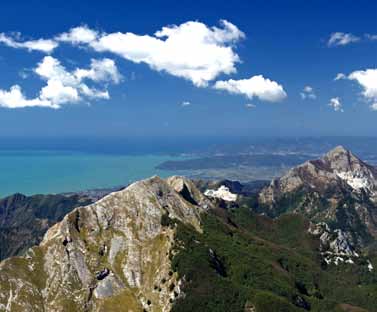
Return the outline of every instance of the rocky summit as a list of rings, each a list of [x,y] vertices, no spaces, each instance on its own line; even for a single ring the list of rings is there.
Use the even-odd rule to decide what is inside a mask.
[[[270,216],[277,216],[287,212],[301,213],[308,217],[314,224],[324,224],[327,232],[333,232],[332,237],[341,237],[345,250],[361,248],[374,241],[377,237],[377,169],[365,163],[343,147],[339,146],[328,152],[322,159],[308,161],[303,164],[292,169],[284,176],[274,180],[260,192],[259,197],[260,209]]]
[[[7,259],[0,264],[0,311],[122,311],[126,307],[126,311],[168,311],[174,299],[180,295],[180,281],[177,275],[171,271],[169,255],[172,251],[174,229],[164,224],[163,220],[172,218],[191,225],[196,231],[201,231],[200,212],[209,208],[210,203],[196,188],[191,182],[183,178],[173,177],[165,181],[156,177],[133,184],[121,191],[112,193],[93,204],[75,209],[64,217],[62,221],[49,229],[40,245],[30,249],[25,256]]]

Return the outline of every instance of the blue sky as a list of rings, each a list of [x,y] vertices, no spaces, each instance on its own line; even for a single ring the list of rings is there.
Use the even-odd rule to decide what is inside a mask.
[[[375,135],[377,131],[377,1],[296,1],[201,1],[150,1],[143,3],[132,1],[63,1],[48,7],[43,1],[1,1],[0,6],[0,132],[2,137],[131,137],[200,136]],[[84,32],[73,34],[75,26],[94,35],[93,39],[86,37]],[[174,38],[174,42],[168,45],[166,35]],[[164,33],[155,34],[166,26]]]

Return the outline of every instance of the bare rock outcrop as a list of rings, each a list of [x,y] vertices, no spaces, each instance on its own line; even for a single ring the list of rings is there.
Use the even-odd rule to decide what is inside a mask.
[[[210,202],[198,191],[193,183],[185,178],[175,177],[164,180],[157,176],[135,183],[123,190],[112,193],[93,204],[77,208],[64,217],[62,221],[49,229],[40,245],[30,249],[26,256],[11,258],[0,263],[0,311],[118,311],[126,309],[128,311],[169,311],[175,296],[179,295],[181,282],[177,274],[171,271],[170,254],[174,242],[175,226],[164,226],[160,219],[165,215],[191,225],[197,230],[201,231],[200,213],[209,208]]]
[[[315,223],[322,222],[331,224],[332,230],[338,229],[348,237],[348,241],[354,246],[362,247],[372,239],[377,239],[377,169],[365,163],[343,147],[339,146],[328,152],[322,159],[308,161],[292,169],[281,178],[273,180],[270,185],[264,188],[259,195],[259,201],[261,210],[271,216],[275,217],[286,212],[293,212],[302,213]]]

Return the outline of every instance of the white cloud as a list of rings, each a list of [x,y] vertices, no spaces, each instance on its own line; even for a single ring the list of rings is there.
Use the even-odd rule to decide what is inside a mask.
[[[339,97],[334,97],[336,98],[331,98],[329,103],[329,107],[330,105],[334,110],[335,111],[343,112],[344,111],[342,107],[342,104]]]
[[[362,95],[368,100],[377,100],[377,68],[373,69],[360,70],[352,72],[348,77],[348,79],[357,81],[361,86],[363,89]]]
[[[221,28],[215,27],[209,27],[202,23],[194,21],[190,21],[179,25],[166,26],[152,36],[148,35],[139,35],[132,33],[123,33],[119,32],[101,35],[98,39],[90,42],[89,45],[98,52],[111,52],[121,56],[126,59],[136,63],[146,63],[153,69],[159,71],[164,71],[172,75],[184,78],[191,81],[197,86],[207,86],[209,81],[214,80],[220,73],[230,74],[236,72],[235,64],[240,61],[238,56],[233,49],[233,44],[244,37],[244,33],[239,30],[236,26],[227,21],[221,21]]]
[[[51,103],[49,101],[43,100],[39,98],[31,99],[26,99],[24,95],[22,94],[21,87],[17,85],[15,85],[10,88],[10,90],[8,91],[0,89],[0,106],[10,108],[31,107],[38,106],[43,107],[58,108],[55,106]]]
[[[182,107],[190,106],[191,104],[191,102],[189,101],[183,101],[181,104]]]
[[[335,32],[331,34],[327,44],[329,45],[327,46],[344,46],[349,44],[352,43],[358,42],[360,39],[360,38],[350,33],[336,32]]]
[[[371,108],[374,109],[374,105],[377,101],[377,68],[373,68],[375,69],[358,70],[351,73],[347,76],[347,75],[341,73],[336,76],[335,80],[344,79],[355,81],[361,86],[362,90],[361,94],[365,101],[371,103]]]
[[[10,47],[15,48],[26,49],[30,51],[35,51],[33,50],[40,51],[46,53],[50,53],[59,45],[54,40],[46,39],[40,39],[21,42],[16,40],[12,37],[8,36],[3,33],[0,33],[0,43],[2,43]],[[16,37],[20,37],[20,35],[16,33]]]
[[[90,80],[95,82],[106,81],[111,81],[115,83],[119,82],[120,76],[114,62],[108,59],[98,60],[92,60],[91,65],[89,69],[77,69],[71,72],[67,71],[58,60],[50,56],[46,56],[38,65],[34,70],[36,74],[46,81],[46,85],[39,91],[39,95],[33,99],[27,99],[23,94],[21,88],[17,85],[13,86],[9,91],[0,90],[0,106],[11,108],[38,106],[54,108],[58,108],[63,104],[79,102],[86,98],[95,99],[109,99],[109,94],[107,90],[98,90],[87,85],[83,80]]]
[[[305,86],[300,94],[302,99],[314,99],[312,100],[316,99],[316,95],[313,88],[310,86]]]
[[[338,73],[334,79],[335,81],[345,79],[347,78],[345,74],[341,73]]]
[[[256,107],[257,106],[251,103],[247,103],[246,105],[245,103],[245,107],[249,109],[251,109]]]
[[[377,102],[370,105],[371,110],[376,111],[377,111]]]
[[[73,85],[77,83],[77,79],[73,74],[68,72],[61,64],[60,61],[55,58],[50,56],[43,57],[43,59],[34,70],[36,74],[43,78],[47,80],[58,80],[67,85]]]
[[[19,42],[3,34],[3,42],[9,46],[16,48],[27,48],[31,50],[37,49],[49,53],[61,43],[68,43],[74,45],[82,45],[90,47],[98,52],[111,52],[135,63],[144,63],[154,70],[167,72],[171,75],[189,80],[195,85],[201,87],[207,86],[210,81],[215,79],[218,75],[236,73],[236,64],[241,61],[234,49],[236,43],[246,36],[234,24],[222,19],[219,26],[210,27],[203,23],[196,21],[190,21],[177,25],[166,26],[152,35],[141,35],[129,32],[116,32],[108,34],[91,29],[85,25],[72,28],[67,32],[62,33],[49,40],[42,39],[24,42]]]
[[[75,27],[48,40],[40,39],[46,43],[50,43],[51,47],[47,48],[38,47],[41,51],[50,52],[61,43],[65,43],[89,47],[98,52],[113,53],[135,63],[145,63],[153,70],[166,72],[174,76],[190,80],[196,87],[206,87],[221,74],[231,74],[236,72],[236,64],[240,62],[239,57],[235,51],[235,44],[245,37],[244,33],[233,24],[225,20],[220,20],[220,26],[210,27],[203,23],[196,21],[190,21],[177,25],[166,26],[152,35],[141,35],[129,32],[104,33],[91,29],[86,25]],[[119,83],[122,77],[111,59],[93,60],[89,69],[77,69],[71,72],[66,71],[59,61],[51,57],[47,57],[34,71],[48,83],[40,92],[40,99],[47,99],[58,106],[65,103],[80,101],[82,96],[94,98],[109,98],[108,91],[99,91],[88,86],[83,81],[87,79],[95,82],[104,81]],[[276,102],[284,99],[287,95],[282,86],[276,82],[259,75],[248,79],[217,81],[213,87],[237,94],[242,94],[250,99],[256,97],[262,100]],[[35,43],[39,41],[16,42],[18,41],[6,37],[8,45],[18,48],[30,46],[30,42]],[[310,99],[316,95],[309,95]]]
[[[224,90],[234,94],[241,94],[245,96],[250,99],[256,97],[261,100],[273,102],[277,102],[282,100],[287,97],[287,95],[282,86],[276,82],[263,77],[262,75],[258,75],[252,77],[248,79],[235,80],[231,79],[226,81],[217,81],[214,86],[215,89]]]
[[[106,58],[101,60],[92,59],[90,69],[77,69],[74,74],[77,78],[81,80],[85,78],[90,79],[94,81],[111,81],[115,83],[119,83],[121,81],[122,77],[117,68],[114,61],[110,59]]]
[[[72,28],[67,32],[59,35],[55,37],[55,41],[67,42],[75,45],[80,44],[87,44],[92,42],[97,39],[98,35],[99,35],[98,32],[88,28],[85,24],[84,26],[80,26]]]
[[[47,80],[47,85],[41,89],[39,98],[46,101],[50,102],[52,106],[57,107],[63,104],[68,103],[75,103],[81,100],[78,89],[73,86],[66,85],[60,80],[55,79]]]

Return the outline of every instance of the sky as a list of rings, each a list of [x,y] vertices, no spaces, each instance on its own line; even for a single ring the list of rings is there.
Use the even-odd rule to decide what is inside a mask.
[[[57,1],[47,6],[45,1],[4,1],[0,2],[0,137],[20,137],[27,138],[44,137],[159,138],[178,137],[329,136],[335,135],[376,136],[377,130],[377,0],[330,1],[188,1]]]

